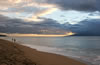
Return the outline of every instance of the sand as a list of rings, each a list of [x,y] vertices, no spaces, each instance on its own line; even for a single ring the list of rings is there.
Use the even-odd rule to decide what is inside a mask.
[[[87,65],[83,63],[72,59],[67,57],[55,54],[42,52],[38,51],[35,49],[30,48],[26,46],[21,45],[19,44],[4,40],[0,39],[0,65]]]

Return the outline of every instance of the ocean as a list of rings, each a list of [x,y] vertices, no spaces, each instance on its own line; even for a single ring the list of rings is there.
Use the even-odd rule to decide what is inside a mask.
[[[40,51],[44,51],[45,52],[58,54],[70,57],[71,58],[77,59],[78,60],[83,61],[87,63],[89,63],[89,65],[100,65],[100,36],[71,36],[67,37],[1,37],[4,39],[12,41],[12,38],[15,38],[17,42],[18,43],[23,45],[28,46],[32,48],[34,48]]]

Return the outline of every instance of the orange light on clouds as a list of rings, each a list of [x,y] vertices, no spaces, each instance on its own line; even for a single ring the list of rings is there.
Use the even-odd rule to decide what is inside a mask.
[[[37,37],[62,37],[74,35],[76,33],[70,32],[65,33],[67,34],[5,34],[8,36],[25,36],[28,37],[26,36]]]
[[[43,21],[43,19],[39,19],[38,17],[44,16],[53,12],[57,10],[57,8],[48,8],[48,9],[38,12],[31,17],[32,18],[28,18],[25,20],[32,21]]]
[[[70,36],[76,34],[76,33],[71,32],[67,32],[66,35]]]

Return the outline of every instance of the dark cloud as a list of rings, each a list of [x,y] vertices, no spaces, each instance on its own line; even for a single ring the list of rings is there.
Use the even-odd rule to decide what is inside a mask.
[[[46,2],[52,4],[56,4],[60,9],[67,10],[73,10],[86,11],[100,11],[100,6],[99,8],[100,0],[46,0]]]
[[[80,23],[72,25],[68,23],[68,22],[64,24],[60,24],[56,21],[51,19],[47,19],[45,18],[43,19],[45,20],[39,23],[33,22],[26,22],[20,19],[12,19],[5,16],[0,15],[0,32],[7,33],[29,33],[44,34],[63,34],[68,31],[71,31],[76,33],[76,35],[81,36],[100,36],[100,28],[99,30],[100,26],[100,19],[94,19],[88,20],[90,19],[82,21]]]
[[[46,33],[47,34],[62,34],[66,32],[67,31],[63,28],[65,27],[61,25],[62,24],[57,23],[57,21],[50,19],[45,19],[44,17],[45,20],[39,23],[33,22],[27,22],[29,21],[26,22],[20,19],[13,19],[0,15],[0,32],[9,33],[31,33],[42,34]]]
[[[70,27],[69,26],[70,30],[71,30],[76,33],[78,33],[75,35],[86,36],[100,36],[100,28],[99,30],[100,26],[100,19],[94,19],[90,20],[85,20],[80,22],[80,23],[73,25]]]

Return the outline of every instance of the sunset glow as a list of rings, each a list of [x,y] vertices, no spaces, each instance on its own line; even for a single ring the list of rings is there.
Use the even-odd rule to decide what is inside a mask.
[[[60,35],[62,34],[56,35],[58,34],[5,34],[8,36],[25,36],[38,37],[61,37],[74,35],[76,33],[70,32],[69,32],[65,34]]]

